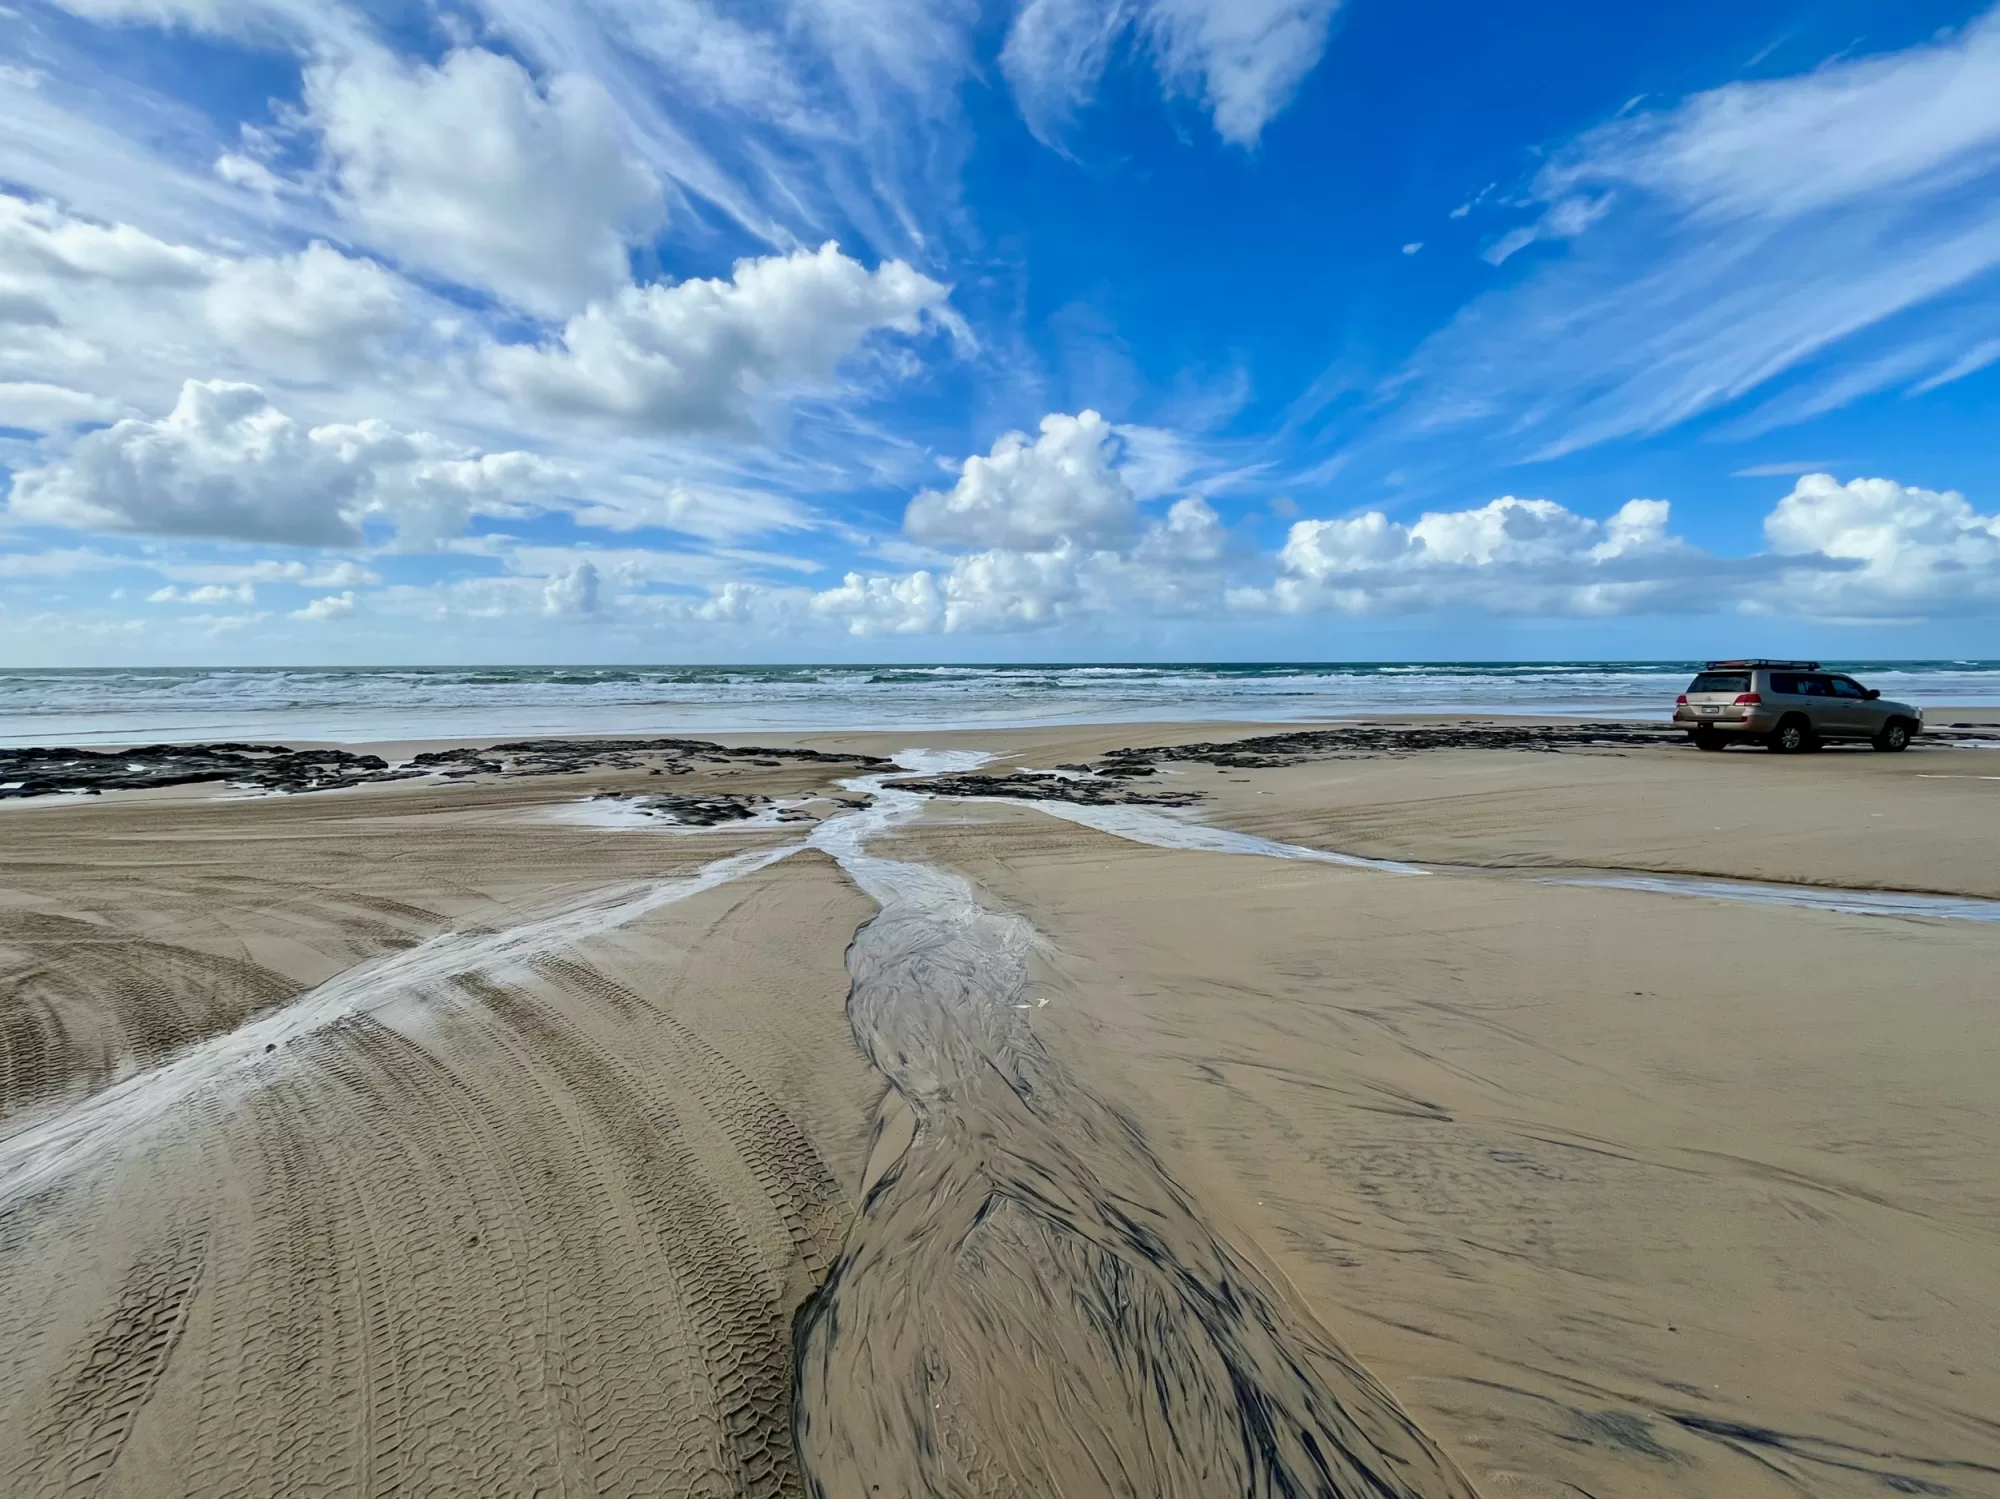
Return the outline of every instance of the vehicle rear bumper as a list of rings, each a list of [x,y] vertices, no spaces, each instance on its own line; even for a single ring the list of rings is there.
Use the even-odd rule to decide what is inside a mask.
[[[1768,711],[1753,711],[1736,716],[1710,715],[1699,713],[1695,708],[1681,707],[1675,711],[1674,720],[1675,726],[1689,732],[1699,731],[1738,734],[1769,734],[1776,726],[1779,714]]]

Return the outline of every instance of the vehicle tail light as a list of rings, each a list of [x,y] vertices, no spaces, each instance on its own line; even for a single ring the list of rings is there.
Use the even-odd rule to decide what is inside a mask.
[[[1688,704],[1688,698],[1686,694],[1682,694],[1677,697],[1677,706],[1684,706]]]
[[[1753,692],[1738,695],[1734,703],[1739,706],[1753,706],[1762,704],[1761,695]]]

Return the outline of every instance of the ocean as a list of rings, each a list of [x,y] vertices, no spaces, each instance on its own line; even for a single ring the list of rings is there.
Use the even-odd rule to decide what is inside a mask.
[[[588,733],[683,734],[851,729],[926,730],[1089,722],[1293,722],[1424,712],[1664,718],[1698,662],[1544,662],[1540,663],[1349,663],[683,667],[576,667],[0,670],[0,744],[15,746],[235,740],[262,742],[518,737]],[[1877,661],[1837,663],[1889,696],[1925,705],[2000,706],[2000,661]]]

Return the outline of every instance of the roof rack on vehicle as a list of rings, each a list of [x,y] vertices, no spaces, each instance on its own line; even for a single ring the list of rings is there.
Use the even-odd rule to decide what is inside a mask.
[[[1751,659],[1734,659],[1706,662],[1703,670],[1748,669],[1770,669],[1816,671],[1821,669],[1821,663],[1813,661]]]

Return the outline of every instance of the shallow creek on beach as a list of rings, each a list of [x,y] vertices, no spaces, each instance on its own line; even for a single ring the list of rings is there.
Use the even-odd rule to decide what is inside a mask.
[[[882,908],[850,949],[850,1014],[857,1040],[894,1089],[884,1128],[908,1140],[899,1158],[873,1166],[863,1211],[828,1281],[800,1320],[796,1436],[815,1492],[976,1494],[1094,1490],[1117,1494],[1200,1493],[1448,1496],[1471,1493],[1469,1484],[1356,1362],[1217,1237],[1129,1120],[1091,1093],[1036,1041],[1026,1022],[1034,932],[1021,918],[982,907],[971,885],[955,875],[867,853],[868,836],[921,810],[924,799],[875,777],[849,784],[878,798],[866,812],[826,824],[814,838]]]

